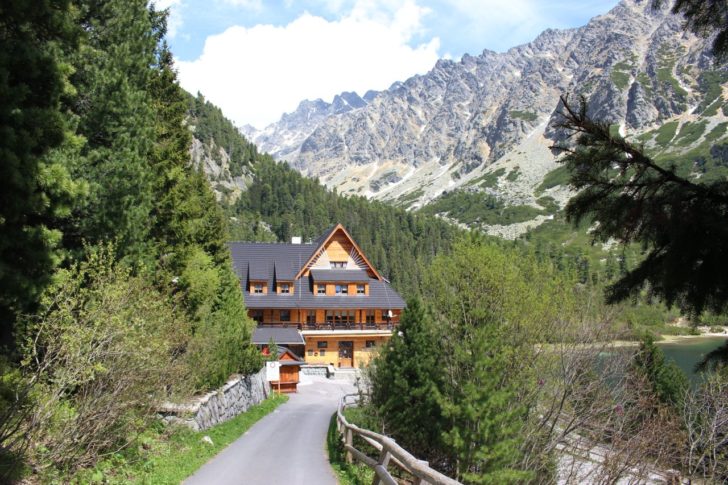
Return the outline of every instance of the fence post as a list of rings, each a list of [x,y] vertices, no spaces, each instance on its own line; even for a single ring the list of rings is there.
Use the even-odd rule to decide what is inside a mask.
[[[390,453],[384,445],[380,453],[378,464],[382,466],[386,470],[391,457]],[[375,473],[373,481],[373,485],[380,485],[381,481],[378,475],[375,470]]]
[[[345,444],[353,447],[353,433],[351,429],[350,428],[346,428],[345,433]],[[353,462],[353,457],[351,451],[348,449],[346,449],[346,462],[350,464]]]

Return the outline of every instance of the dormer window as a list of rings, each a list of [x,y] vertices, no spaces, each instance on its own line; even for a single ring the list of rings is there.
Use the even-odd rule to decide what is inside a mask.
[[[356,291],[358,295],[364,295],[365,293],[365,285],[363,284],[357,284],[356,287]]]
[[[317,284],[317,294],[320,295],[325,295],[326,293],[326,285],[324,284]]]
[[[348,285],[339,285],[337,284],[335,288],[335,291],[337,295],[343,295],[348,294]]]
[[[253,293],[256,294],[262,294],[263,292],[263,285],[260,283],[255,283],[253,286]]]
[[[280,286],[280,293],[285,294],[289,294],[290,292],[290,284],[288,283],[281,283]]]
[[[330,264],[330,268],[333,269],[346,269],[347,265],[347,261],[338,261],[340,262],[335,261],[331,261]]]

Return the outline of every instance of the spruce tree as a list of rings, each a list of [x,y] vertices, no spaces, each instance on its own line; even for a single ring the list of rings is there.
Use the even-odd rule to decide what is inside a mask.
[[[60,50],[74,45],[77,30],[69,21],[69,2],[65,0],[50,0],[39,2],[11,0],[0,5],[0,345],[13,345],[12,332],[16,314],[32,310],[58,261],[58,250],[62,234],[56,229],[55,219],[66,216],[77,189],[63,165],[48,155],[49,151],[64,142],[66,128],[60,110],[60,102],[69,68],[59,57]]]

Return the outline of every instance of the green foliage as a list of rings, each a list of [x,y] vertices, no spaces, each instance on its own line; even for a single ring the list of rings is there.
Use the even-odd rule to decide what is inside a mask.
[[[700,179],[693,181],[678,175],[675,166],[658,163],[628,141],[611,137],[606,124],[596,123],[587,117],[584,104],[578,109],[573,109],[566,99],[563,125],[568,131],[579,131],[576,147],[564,157],[565,167],[571,172],[571,186],[580,191],[566,206],[567,217],[573,222],[592,221],[599,223],[593,231],[594,239],[606,242],[613,238],[626,244],[635,243],[642,244],[647,256],[609,288],[608,298],[612,303],[636,295],[648,284],[653,294],[663,299],[668,305],[679,304],[683,310],[699,313],[706,309],[712,309],[719,312],[728,305],[728,279],[721,269],[726,261],[722,242],[728,236],[724,222],[728,208],[728,194],[723,180]]]
[[[231,216],[241,221],[255,221],[259,228],[242,231],[245,236],[260,237],[265,240],[270,238],[270,234],[262,226],[268,227],[278,241],[290,241],[291,236],[302,236],[304,241],[315,239],[335,223],[342,223],[372,262],[393,284],[402,293],[412,295],[418,293],[424,264],[437,254],[448,250],[459,231],[451,225],[436,218],[406,211],[383,203],[370,201],[362,197],[345,197],[327,189],[316,180],[307,179],[284,163],[275,163],[267,155],[259,158],[253,168],[253,182],[250,187],[229,210]]]
[[[230,166],[231,176],[238,177],[256,161],[264,157],[270,160],[268,155],[259,154],[256,145],[246,140],[239,132],[224,116],[220,109],[207,101],[199,92],[196,97],[189,96],[189,107],[190,123],[194,129],[195,137],[211,148],[209,152],[218,165],[222,165],[222,159],[220,159],[219,148],[223,148],[230,158]]]
[[[724,137],[728,134],[728,122],[722,122],[715,126],[705,137],[705,142],[711,143],[716,141]]]
[[[511,110],[513,111],[509,111],[509,116],[514,119],[518,119],[530,122],[532,122],[538,119],[537,113],[528,111]]]
[[[687,0],[676,0],[672,6],[672,13],[682,15],[685,23],[685,28],[696,34],[706,37],[715,34],[713,41],[713,54],[719,62],[725,60],[728,55],[728,14],[728,6],[723,1]],[[666,0],[652,0],[653,8],[660,8]]]
[[[100,483],[114,485],[133,483],[156,484],[177,484],[189,477],[205,463],[239,438],[258,421],[289,399],[284,395],[273,395],[266,400],[231,419],[204,431],[195,432],[183,426],[166,426],[159,422],[147,428],[135,446],[106,457],[93,468],[71,478],[81,483]],[[202,440],[203,436],[209,436],[213,443],[212,445]],[[58,481],[69,481],[70,477],[64,476]]]
[[[546,174],[541,184],[536,188],[535,193],[540,194],[549,189],[561,185],[567,185],[569,181],[569,174],[567,170],[562,166],[560,166]]]
[[[0,268],[0,345],[14,346],[12,331],[16,313],[31,311],[58,262],[61,234],[52,222],[54,218],[67,216],[69,204],[78,189],[64,166],[48,155],[50,150],[63,144],[66,129],[60,110],[60,102],[69,68],[59,57],[61,47],[74,42],[76,32],[69,20],[69,2],[64,0],[38,2],[4,1],[0,24],[0,150]]]
[[[164,396],[165,383],[184,382],[183,370],[172,350],[183,344],[186,322],[174,313],[166,298],[141,277],[132,275],[129,269],[113,263],[113,247],[90,251],[87,261],[57,273],[54,283],[43,296],[41,313],[27,323],[27,338],[24,344],[23,372],[35,382],[32,393],[38,404],[31,421],[38,428],[32,428],[35,457],[63,468],[91,465],[99,455],[125,446],[147,423],[155,403]]]
[[[372,373],[372,401],[387,430],[417,456],[424,456],[438,469],[468,483],[520,483],[551,476],[550,456],[530,456],[526,466],[524,451],[539,434],[528,426],[535,399],[533,368],[535,343],[542,337],[543,326],[568,313],[573,306],[569,282],[556,274],[553,266],[537,263],[534,258],[514,249],[506,249],[473,239],[456,244],[452,254],[435,258],[429,269],[423,292],[425,304],[413,300],[402,317],[401,335],[394,335],[375,363]],[[416,425],[426,421],[427,427]]]
[[[511,172],[510,171],[506,177],[506,180],[510,182],[514,182],[519,178],[520,174],[520,169],[517,165]]]
[[[663,124],[657,131],[657,135],[655,139],[656,144],[663,147],[667,145],[672,141],[676,134],[679,123],[678,121],[673,121]]]
[[[444,376],[440,362],[440,337],[431,314],[420,299],[411,299],[402,315],[398,329],[373,363],[370,369],[372,392],[371,398],[378,414],[384,417],[384,428],[397,438],[399,444],[409,450],[417,450],[418,457],[436,463],[442,461],[442,452],[445,448],[443,436],[445,422],[436,396],[437,390],[442,388]],[[425,422],[429,422],[429,426],[421,426]]]
[[[612,82],[618,89],[623,91],[629,86],[630,76],[629,72],[623,72],[617,69],[616,65],[610,74],[610,78]]]
[[[478,186],[485,188],[492,188],[496,187],[498,183],[498,179],[505,174],[505,169],[501,167],[496,170],[492,172],[487,173],[468,182],[467,185]]]
[[[544,212],[538,208],[524,205],[520,206],[508,206],[495,196],[482,192],[472,192],[460,190],[447,192],[421,209],[418,213],[430,215],[442,214],[468,225],[481,224],[511,224],[531,220]]]
[[[708,123],[707,119],[699,122],[688,122],[682,125],[678,136],[675,140],[675,144],[679,146],[689,146],[696,142],[703,134]]]
[[[338,480],[341,485],[367,485],[371,483],[375,476],[374,471],[366,465],[356,463],[350,464],[345,461],[345,450],[342,443],[341,436],[337,429],[336,422],[336,413],[331,418],[327,432],[326,445],[329,461],[337,476]]]
[[[677,407],[682,405],[685,392],[689,386],[687,378],[680,368],[672,361],[666,361],[662,350],[656,346],[653,340],[648,337],[641,342],[640,347],[634,358],[633,366],[636,371],[645,376],[652,387],[652,390],[662,403]]]

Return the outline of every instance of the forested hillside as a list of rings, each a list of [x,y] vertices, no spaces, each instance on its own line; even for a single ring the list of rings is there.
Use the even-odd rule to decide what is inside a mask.
[[[54,0],[46,2],[11,2],[0,9],[0,244],[0,317],[3,330],[0,391],[0,476],[16,473],[23,462],[50,474],[93,465],[99,457],[127,446],[148,426],[159,400],[216,387],[234,373],[258,370],[261,361],[250,343],[250,327],[239,286],[229,261],[227,219],[217,204],[205,177],[189,165],[189,150],[192,140],[186,121],[189,99],[177,84],[171,55],[165,43],[166,17],[143,1]]]
[[[247,174],[247,180],[240,180],[244,191],[221,193],[222,205],[230,217],[231,235],[236,240],[289,242],[292,236],[301,236],[305,240],[314,240],[333,224],[342,223],[376,266],[405,296],[418,293],[424,265],[440,252],[447,252],[456,238],[465,233],[453,225],[436,217],[409,212],[380,202],[370,201],[363,197],[343,196],[327,188],[315,179],[306,178],[286,164],[274,161],[270,155],[258,152],[256,146],[245,139],[219,109],[199,96],[190,98],[189,121],[196,139],[202,142],[204,153],[210,154],[206,160],[201,162],[212,184],[216,184],[215,169],[209,170],[210,165],[229,167],[230,174]],[[225,147],[233,147],[231,152]]]

